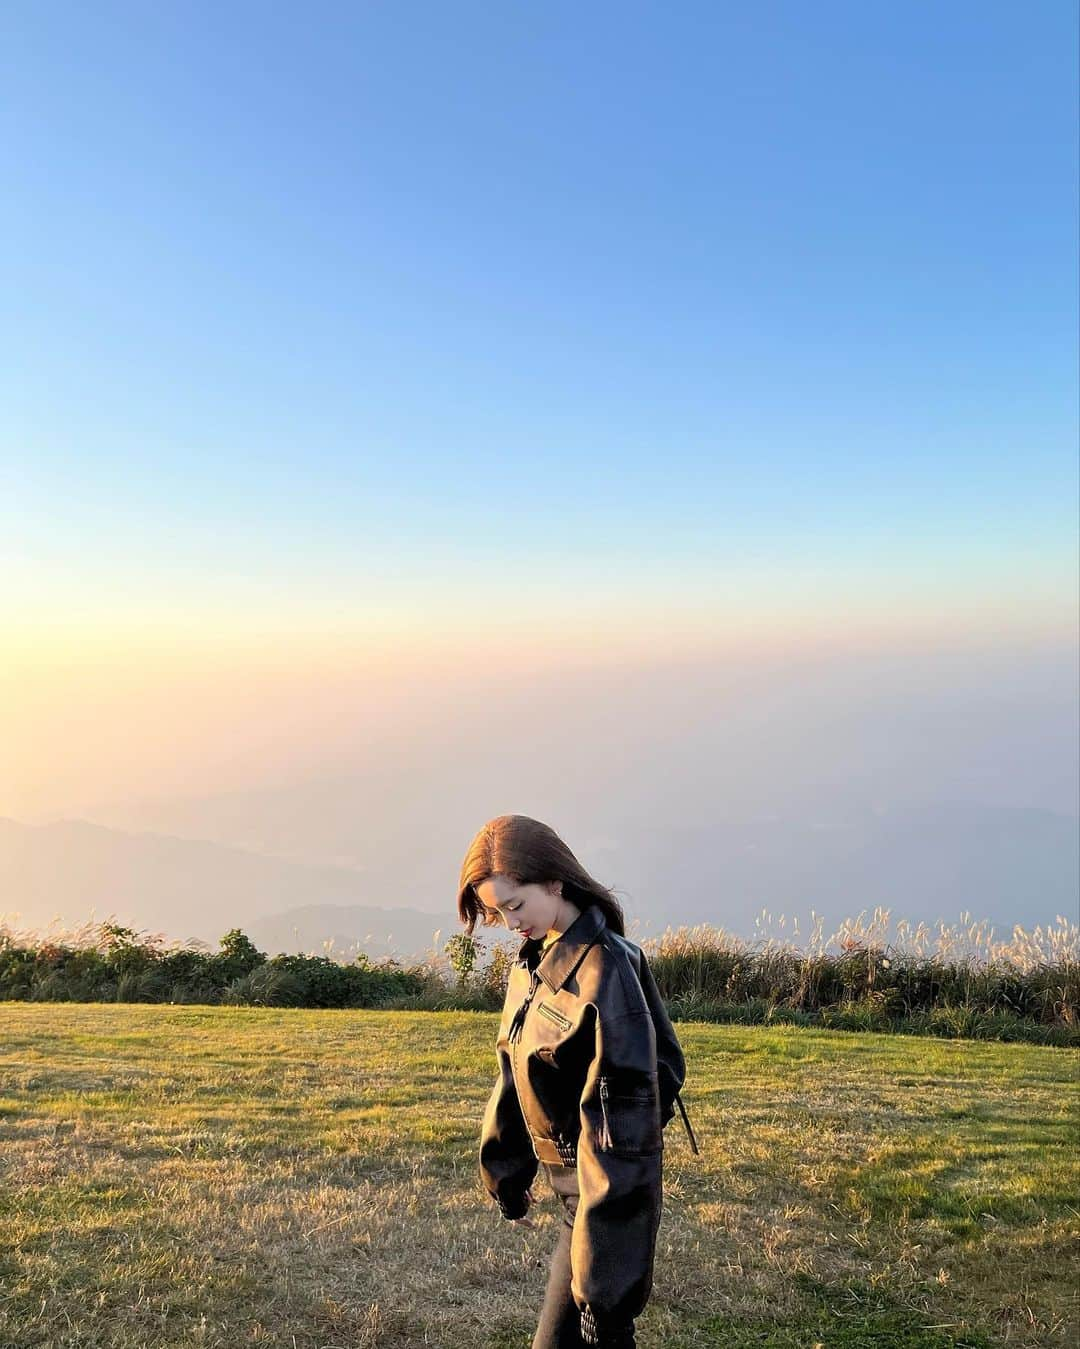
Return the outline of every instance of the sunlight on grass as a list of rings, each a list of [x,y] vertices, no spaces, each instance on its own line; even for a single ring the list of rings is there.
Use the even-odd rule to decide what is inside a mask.
[[[527,1346],[540,1302],[558,1215],[548,1194],[533,1231],[504,1224],[480,1189],[475,1167],[478,1124],[493,1076],[496,1016],[488,1013],[328,1011],[68,1004],[0,1005],[0,1345],[116,1349],[228,1346]],[[1075,1066],[1067,1052],[1035,1046],[685,1022],[679,1026],[690,1069],[685,1098],[703,1150],[694,1158],[674,1123],[666,1133],[665,1193],[654,1294],[640,1325],[642,1346],[850,1346],[1069,1345],[1076,1328],[1077,1163]]]

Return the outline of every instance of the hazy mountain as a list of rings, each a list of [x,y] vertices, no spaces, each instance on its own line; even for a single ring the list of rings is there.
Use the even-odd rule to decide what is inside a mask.
[[[112,914],[123,924],[181,939],[196,938],[214,943],[227,930],[238,925],[253,934],[256,923],[286,909],[300,909],[313,905],[357,905],[379,894],[364,876],[343,867],[304,865],[206,841],[147,834],[130,834],[75,820],[34,827],[0,818],[0,912],[15,926],[41,929],[57,916],[67,926],[79,925],[93,914],[99,921]],[[414,908],[395,910],[392,899],[384,893],[385,907],[367,905],[358,915],[352,941],[372,931],[377,947],[391,930],[417,939],[422,950],[445,915],[424,915]],[[283,930],[290,934],[295,923],[291,918]]]
[[[1076,818],[1042,810],[947,804],[885,808],[801,801],[770,812],[754,806],[706,821],[687,819],[660,829],[650,819],[605,814],[602,802],[581,810],[582,860],[606,883],[615,885],[639,938],[682,923],[712,922],[751,939],[761,910],[806,932],[811,908],[823,917],[827,935],[846,917],[883,905],[899,920],[956,923],[962,911],[992,923],[1004,937],[1016,922],[1027,928],[1052,923],[1058,913],[1076,918],[1080,873],[1080,829]],[[70,924],[110,914],[133,926],[215,942],[228,927],[241,926],[267,950],[319,950],[331,938],[338,953],[360,945],[376,955],[392,948],[402,954],[426,952],[437,928],[444,939],[457,929],[454,894],[463,838],[445,826],[418,845],[409,823],[386,835],[368,835],[349,811],[348,832],[336,840],[338,857],[348,840],[365,867],[317,866],[203,840],[124,832],[72,821],[34,827],[0,820],[0,911],[21,910],[21,926],[41,927],[58,913]],[[227,828],[231,817],[223,811],[218,827]]]
[[[806,921],[813,907],[832,929],[845,917],[882,905],[913,921],[955,923],[963,910],[1003,928],[1052,922],[1057,912],[1075,914],[1078,881],[1076,661],[1072,650],[965,646],[935,651],[859,651],[838,642],[835,650],[710,654],[667,661],[530,670],[509,645],[502,660],[465,662],[406,681],[387,707],[364,699],[351,683],[321,715],[335,742],[332,756],[316,750],[247,786],[153,799],[142,793],[80,806],[78,814],[116,830],[204,840],[309,867],[342,868],[356,884],[347,897],[317,889],[258,912],[329,902],[425,910],[452,924],[457,874],[468,842],[486,818],[517,811],[552,823],[597,879],[616,888],[644,933],[687,922],[712,921],[751,938],[760,909]],[[377,704],[384,730],[369,733]]]
[[[347,960],[362,950],[374,959],[391,954],[403,960],[424,960],[435,949],[442,951],[447,939],[460,928],[455,914],[434,915],[412,909],[388,910],[368,906],[315,904],[253,920],[245,930],[259,948],[269,953],[313,952]]]
[[[1059,913],[1076,920],[1080,884],[1080,821],[1045,810],[996,808],[956,804],[810,811],[804,816],[765,815],[717,820],[708,827],[679,828],[640,851],[639,885],[644,893],[660,893],[667,879],[686,873],[689,858],[699,879],[681,905],[694,922],[707,919],[745,933],[763,907],[774,915],[798,915],[805,933],[805,917],[813,908],[833,930],[844,917],[880,906],[890,909],[894,920],[956,923],[962,910],[993,923],[1004,938],[1017,922],[1026,928],[1053,923]]]

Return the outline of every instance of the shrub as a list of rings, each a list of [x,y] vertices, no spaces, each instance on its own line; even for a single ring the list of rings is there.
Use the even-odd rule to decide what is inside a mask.
[[[220,939],[218,953],[213,959],[216,975],[219,971],[222,984],[229,984],[249,973],[267,960],[265,953],[259,952],[250,939],[239,930],[233,928]]]
[[[304,989],[301,980],[290,970],[277,967],[270,963],[263,963],[233,981],[223,995],[222,1002],[227,1004],[258,1006],[303,1006]]]
[[[804,950],[770,940],[754,948],[714,927],[683,928],[643,945],[673,1019],[799,1025],[1080,1046],[1080,931],[1060,916],[1058,929],[1014,930],[1012,943],[993,943],[973,924],[974,943],[942,928],[936,952],[928,949],[922,926],[911,941],[884,945],[878,911],[872,924],[846,919],[831,950],[815,939]],[[108,921],[81,929],[75,938],[11,933],[0,926],[0,999],[196,1003],[339,1008],[360,1007],[492,1010],[501,1006],[514,955],[510,945],[496,945],[482,964],[482,945],[462,933],[448,939],[443,959],[404,969],[395,959],[374,962],[362,953],[350,964],[315,955],[265,955],[236,927],[225,934],[216,952],[194,945],[163,949],[160,939]]]
[[[458,933],[449,938],[445,945],[445,953],[451,967],[457,976],[459,990],[463,990],[475,965],[479,952],[479,946],[475,938],[465,933]]]

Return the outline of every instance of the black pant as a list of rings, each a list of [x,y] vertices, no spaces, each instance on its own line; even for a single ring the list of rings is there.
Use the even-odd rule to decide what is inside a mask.
[[[552,1189],[561,1201],[564,1210],[556,1244],[552,1255],[544,1301],[531,1349],[587,1349],[580,1330],[580,1314],[571,1294],[571,1263],[570,1254],[573,1225],[578,1202],[577,1168],[544,1163]],[[620,1349],[634,1349],[635,1342],[632,1334],[620,1343]]]

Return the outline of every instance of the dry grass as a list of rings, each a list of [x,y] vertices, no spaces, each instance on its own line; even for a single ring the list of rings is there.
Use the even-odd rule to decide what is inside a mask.
[[[852,950],[885,950],[898,957],[917,960],[936,960],[941,963],[1007,964],[1020,971],[1080,964],[1080,926],[1059,914],[1054,925],[1027,930],[1017,923],[1005,941],[987,920],[973,921],[969,912],[961,913],[959,924],[938,923],[935,927],[901,918],[894,925],[890,909],[877,907],[868,919],[864,910],[854,917],[845,918],[835,931],[826,936],[823,918],[811,910],[811,928],[803,935],[796,916],[789,927],[786,914],[775,915],[763,908],[755,919],[755,937],[748,941],[725,929],[708,924],[666,929],[662,935],[643,941],[646,950],[667,956],[693,952],[704,943],[726,951],[795,954],[811,959]]]
[[[478,1123],[492,1078],[495,1019],[491,1014],[0,1004],[0,1345],[136,1349],[265,1345],[313,1349],[462,1345],[502,1349],[529,1344],[559,1215],[549,1194],[533,1231],[503,1223],[477,1186],[475,1152]],[[642,1349],[720,1345],[1071,1345],[1077,1330],[1076,1061],[1058,1049],[793,1029],[680,1024],[691,1072],[686,1098],[703,1150],[694,1158],[674,1122],[667,1133],[665,1204],[653,1297],[639,1326]]]
[[[962,912],[958,924],[914,924],[908,919],[893,920],[890,908],[876,907],[868,919],[866,910],[844,920],[826,936],[823,917],[811,909],[809,930],[802,934],[798,915],[775,914],[763,908],[754,920],[755,934],[749,941],[722,927],[706,923],[667,929],[658,936],[645,937],[635,919],[627,933],[651,952],[668,955],[695,950],[703,943],[728,951],[784,952],[812,958],[858,949],[887,949],[899,956],[918,960],[935,959],[942,963],[1007,964],[1023,972],[1046,966],[1080,965],[1080,926],[1059,914],[1054,924],[1026,929],[1017,923],[1004,940],[989,920],[973,920],[969,911]],[[102,949],[102,922],[116,922],[115,914],[102,921],[93,915],[84,922],[70,927],[58,916],[42,929],[20,927],[17,913],[0,912],[0,944],[34,947],[49,944],[80,949]],[[364,940],[338,946],[330,938],[308,953],[348,963],[365,953]],[[208,952],[212,949],[203,941],[170,942],[164,933],[143,931],[138,934],[140,943],[164,950],[187,949]],[[435,929],[426,964],[448,979],[453,973],[441,945],[442,929]]]

